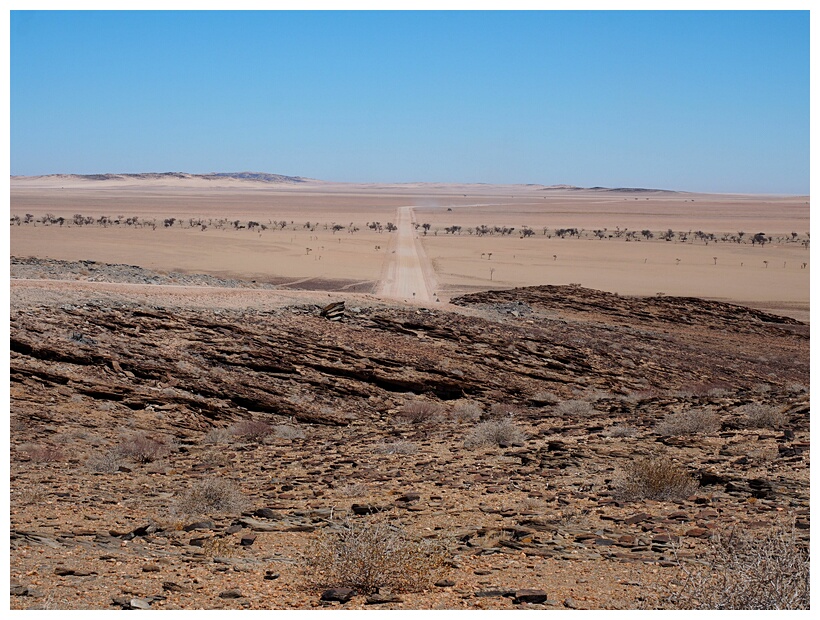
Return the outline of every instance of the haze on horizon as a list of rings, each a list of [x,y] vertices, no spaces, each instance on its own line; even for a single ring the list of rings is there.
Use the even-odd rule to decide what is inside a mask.
[[[10,22],[10,147],[12,176],[179,171],[193,173],[254,171],[346,182],[428,182],[640,187],[699,192],[809,194],[809,11],[494,12],[350,12],[12,11]]]

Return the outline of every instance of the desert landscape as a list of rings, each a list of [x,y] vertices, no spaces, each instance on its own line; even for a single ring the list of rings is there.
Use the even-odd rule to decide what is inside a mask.
[[[559,609],[782,608],[807,606],[810,511],[809,438],[810,209],[808,196],[707,194],[646,188],[414,183],[354,184],[259,173],[219,174],[158,173],[12,177],[10,193],[10,608],[17,609]]]

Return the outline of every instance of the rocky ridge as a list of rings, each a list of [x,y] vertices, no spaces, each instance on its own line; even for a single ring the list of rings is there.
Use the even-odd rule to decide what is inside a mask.
[[[792,519],[805,545],[809,534],[809,365],[807,325],[739,307],[690,299],[621,297],[578,287],[539,287],[468,295],[452,301],[455,309],[348,305],[340,322],[325,319],[318,305],[306,304],[265,311],[152,307],[124,300],[72,299],[61,305],[11,305],[11,607],[106,608],[304,608],[341,605],[345,608],[629,608],[662,606],[680,561],[695,558],[713,533],[732,528],[755,531]],[[432,591],[325,599],[305,585],[300,561],[313,535],[348,520],[380,518],[445,543],[451,555],[447,570]],[[699,483],[695,493],[674,501],[624,499],[617,491],[625,466],[637,456],[667,454]],[[246,505],[228,514],[184,517],[175,504],[195,480],[229,479],[241,488]],[[464,444],[480,419],[457,413],[466,401],[485,419],[509,418],[524,432],[521,440],[473,449]],[[104,472],[93,465],[115,448],[146,434],[168,447],[158,458],[127,460]],[[670,415],[706,410],[720,419],[716,429],[680,435],[658,432]],[[781,423],[769,428],[751,427],[743,411],[753,404],[778,411]],[[263,438],[214,434],[250,420],[278,428]],[[417,400],[440,405],[440,414],[414,423],[401,416],[403,406]]]

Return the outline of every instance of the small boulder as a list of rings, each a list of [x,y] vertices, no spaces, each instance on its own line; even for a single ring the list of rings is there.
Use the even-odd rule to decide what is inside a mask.
[[[538,589],[522,589],[516,591],[514,601],[516,603],[524,603],[539,604],[547,601],[547,594],[545,591]]]
[[[324,591],[319,600],[326,601],[336,601],[342,603],[348,602],[353,596],[355,592],[352,588],[345,588],[331,588]]]

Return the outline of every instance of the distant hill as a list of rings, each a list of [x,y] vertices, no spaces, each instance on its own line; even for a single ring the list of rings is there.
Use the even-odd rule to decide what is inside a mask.
[[[92,181],[135,180],[193,179],[214,180],[234,179],[254,181],[266,183],[303,183],[311,180],[307,178],[257,172],[241,172],[194,174],[179,172],[165,172],[161,173],[113,173],[82,175],[78,174],[60,174],[42,175],[42,178],[76,179]]]
[[[599,186],[586,188],[572,185],[553,185],[542,188],[542,191],[555,190],[567,190],[590,191],[621,193],[646,193],[650,192],[657,193],[681,193],[674,190],[643,188],[628,188],[626,187],[610,188]]]

